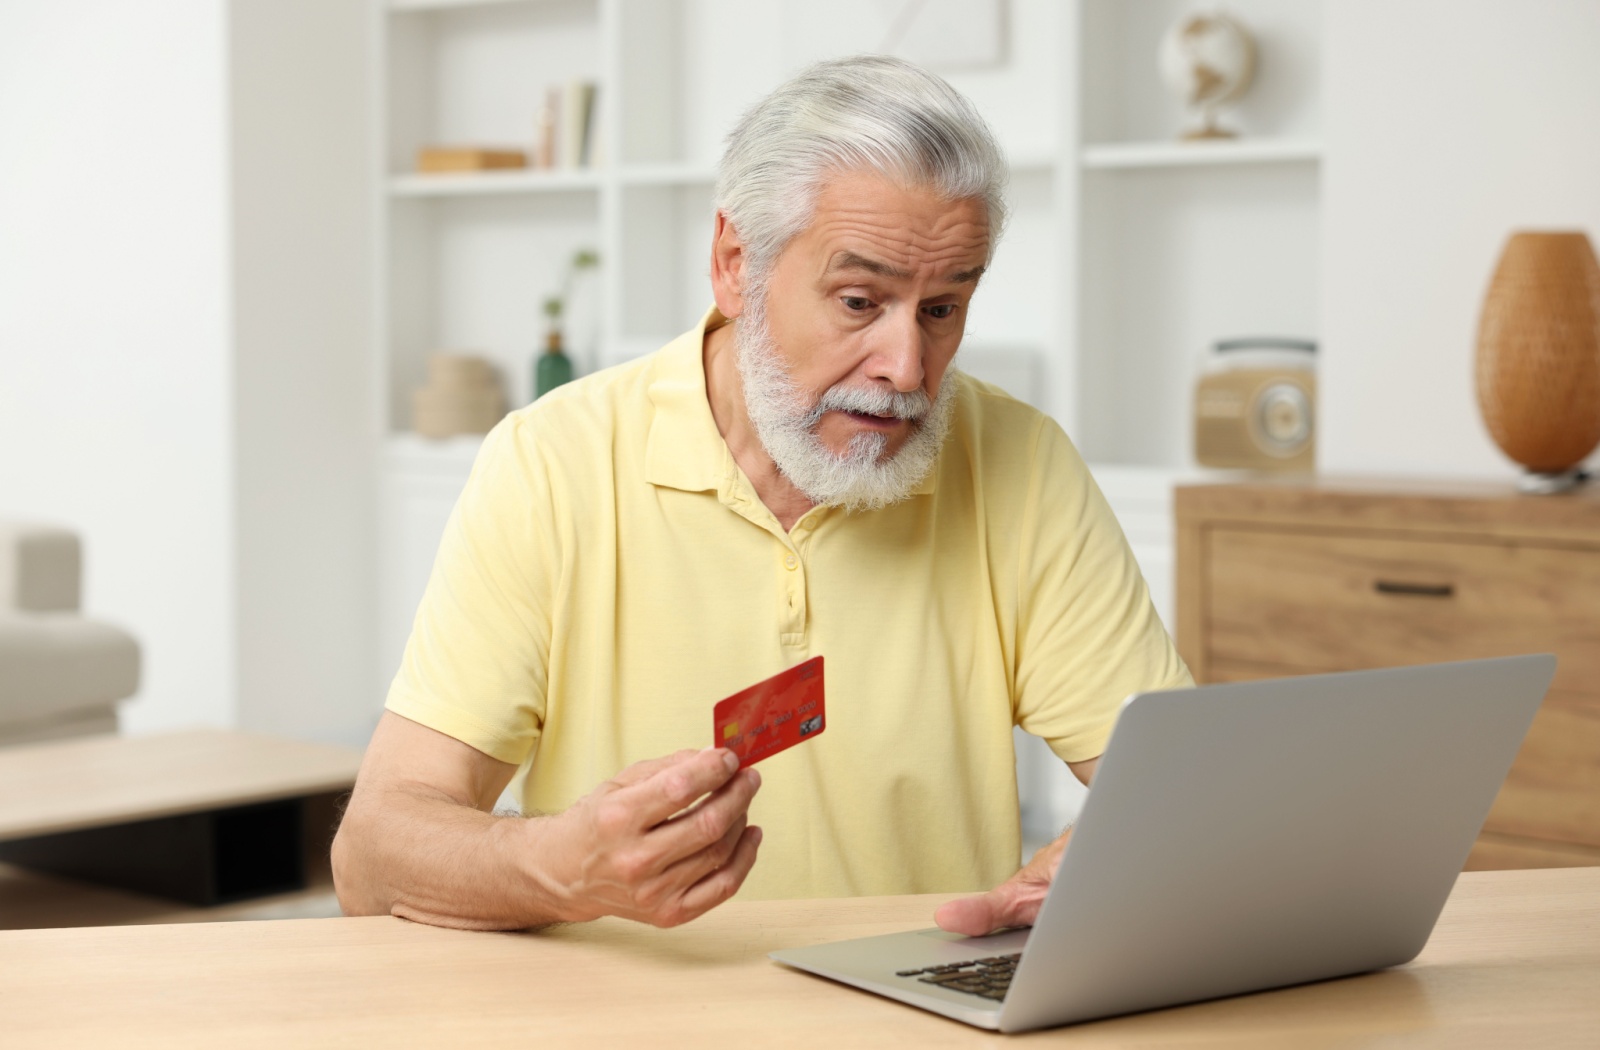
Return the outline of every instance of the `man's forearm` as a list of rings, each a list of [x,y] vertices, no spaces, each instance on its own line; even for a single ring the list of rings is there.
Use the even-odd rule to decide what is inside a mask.
[[[377,795],[356,797],[333,845],[332,858],[336,888],[342,908],[350,915],[392,914],[428,924],[469,929],[519,929],[572,919],[562,889],[533,870],[542,826],[547,819],[492,816],[438,793],[392,787]]]

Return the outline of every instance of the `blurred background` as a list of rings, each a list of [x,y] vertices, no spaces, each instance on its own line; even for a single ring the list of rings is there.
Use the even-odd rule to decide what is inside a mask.
[[[1330,474],[1510,478],[1515,470],[1483,428],[1472,386],[1477,316],[1501,246],[1513,228],[1600,229],[1600,4],[1587,0],[1238,0],[1220,7],[1168,0],[0,0],[0,519],[58,525],[83,541],[82,609],[136,637],[144,662],[136,693],[119,707],[125,734],[211,724],[361,746],[377,718],[445,519],[473,460],[480,420],[529,401],[552,343],[577,375],[656,349],[706,308],[711,180],[722,137],[750,102],[816,58],[882,50],[928,64],[969,96],[995,128],[1012,166],[1013,219],[973,309],[962,365],[1054,415],[1080,445],[1121,517],[1169,627],[1174,605],[1172,487],[1208,475],[1193,447],[1195,387],[1220,339],[1315,343],[1315,469]],[[1072,787],[1058,767],[1026,751],[1021,769],[1031,822],[1046,830],[1072,810]],[[1196,140],[1213,80],[1219,136]],[[1249,39],[1214,24],[1184,29],[1193,14],[1217,10]]]

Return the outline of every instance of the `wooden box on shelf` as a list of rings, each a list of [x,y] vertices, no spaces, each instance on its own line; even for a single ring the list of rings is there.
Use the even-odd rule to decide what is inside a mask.
[[[1553,651],[1560,661],[1554,681],[1467,863],[1468,869],[1600,865],[1600,488],[1551,497],[1520,495],[1511,484],[1285,481],[1179,487],[1176,493],[1177,559],[1177,644],[1199,682],[1209,683]]]
[[[518,169],[522,169],[528,166],[527,154],[519,150],[466,147],[449,147],[433,146],[420,149],[417,156],[417,171],[421,173],[450,173]]]

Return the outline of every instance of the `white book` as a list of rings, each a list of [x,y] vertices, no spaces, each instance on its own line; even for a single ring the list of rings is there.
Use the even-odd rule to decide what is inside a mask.
[[[589,81],[573,80],[566,85],[562,98],[562,110],[559,125],[561,165],[570,169],[588,166],[589,160],[588,152],[592,111],[596,85]]]

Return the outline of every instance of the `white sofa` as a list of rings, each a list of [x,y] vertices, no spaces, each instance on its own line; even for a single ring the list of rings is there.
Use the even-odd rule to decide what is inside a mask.
[[[141,651],[135,639],[121,629],[81,617],[81,549],[77,535],[61,528],[0,522],[0,746],[90,733],[114,733],[117,729],[117,703],[138,690]]]

